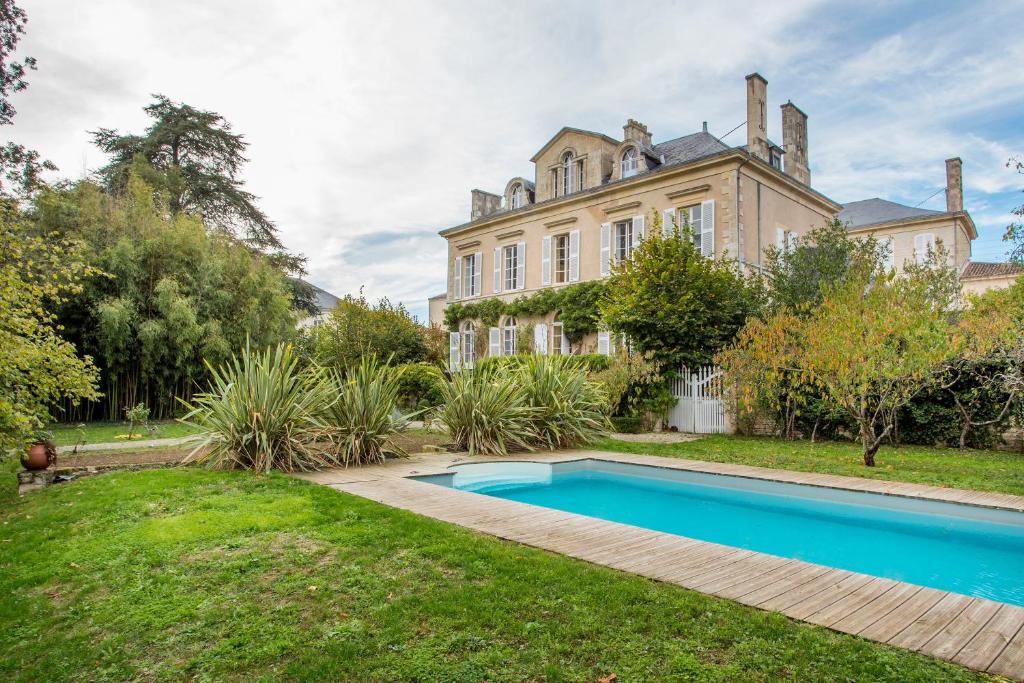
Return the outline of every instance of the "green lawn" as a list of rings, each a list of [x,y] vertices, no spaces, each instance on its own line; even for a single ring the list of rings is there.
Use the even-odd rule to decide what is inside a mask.
[[[84,443],[89,444],[99,443],[132,442],[116,437],[128,434],[128,424],[124,422],[94,422],[85,424],[80,431],[78,424],[64,424],[52,425],[47,429],[53,433],[52,441],[59,446],[72,446],[79,442],[80,434],[84,434]],[[181,437],[196,433],[197,428],[175,421],[151,421],[150,426],[156,428],[153,433],[142,427],[136,427],[133,433],[133,440]]]
[[[785,441],[780,439],[759,437],[709,436],[695,441],[673,444],[652,444],[603,439],[590,446],[599,450],[646,454],[785,469],[911,482],[947,487],[994,491],[1024,495],[1024,455],[1000,451],[943,449],[914,446],[896,448],[884,447],[878,452],[874,469],[863,466],[859,444],[832,442]]]
[[[920,655],[872,643],[708,596],[498,540],[294,479],[182,468],[97,476],[2,502],[0,511],[0,681],[119,680],[592,681],[614,672],[620,681],[979,681],[992,679]]]

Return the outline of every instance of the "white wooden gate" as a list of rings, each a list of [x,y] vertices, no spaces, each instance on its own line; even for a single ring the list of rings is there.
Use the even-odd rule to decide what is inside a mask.
[[[721,396],[722,371],[716,366],[705,366],[691,371],[685,366],[680,369],[679,375],[671,382],[672,393],[677,399],[676,405],[669,411],[668,424],[683,432],[698,433],[724,433],[726,429],[724,405]]]

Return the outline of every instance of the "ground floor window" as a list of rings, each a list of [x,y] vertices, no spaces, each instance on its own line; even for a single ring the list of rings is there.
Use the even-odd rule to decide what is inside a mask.
[[[517,321],[513,316],[506,319],[502,330],[503,348],[503,355],[510,356],[516,354],[517,328]]]
[[[462,363],[464,367],[472,367],[474,358],[474,326],[472,322],[468,322],[464,324],[461,337],[462,341],[461,347]]]

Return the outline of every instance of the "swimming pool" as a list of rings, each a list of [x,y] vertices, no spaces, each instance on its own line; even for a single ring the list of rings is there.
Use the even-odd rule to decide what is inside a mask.
[[[1024,606],[1024,513],[944,502],[589,459],[552,464],[523,462],[478,463],[454,466],[451,473],[414,477],[421,481],[712,542],[1017,605]]]

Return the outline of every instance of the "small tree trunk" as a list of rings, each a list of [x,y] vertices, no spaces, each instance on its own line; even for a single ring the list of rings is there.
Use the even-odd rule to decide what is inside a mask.
[[[865,446],[863,450],[863,460],[866,467],[875,467],[875,455],[878,449],[878,443],[873,446]]]
[[[810,440],[812,444],[816,442],[816,434],[820,421],[820,417],[816,417],[812,430],[812,432]]]
[[[863,460],[866,467],[875,467],[875,459],[874,457],[878,450],[881,442],[881,438],[876,437],[873,424],[867,418],[862,416],[860,420],[860,426],[862,446]]]

